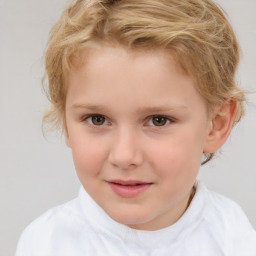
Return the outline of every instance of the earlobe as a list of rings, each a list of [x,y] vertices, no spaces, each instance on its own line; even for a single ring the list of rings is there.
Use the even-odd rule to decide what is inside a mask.
[[[236,102],[230,101],[231,102],[224,103],[220,109],[216,112],[211,121],[209,131],[207,135],[207,138],[204,147],[204,152],[207,153],[213,153],[215,152],[224,144],[228,137],[233,126],[237,110],[237,106]]]

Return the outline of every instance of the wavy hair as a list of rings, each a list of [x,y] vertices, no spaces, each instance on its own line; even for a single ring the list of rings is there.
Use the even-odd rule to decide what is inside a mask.
[[[71,67],[75,57],[79,56],[79,52],[98,43],[120,45],[131,50],[142,50],[163,49],[170,52],[176,59],[183,70],[196,80],[196,88],[206,101],[209,110],[228,101],[233,101],[237,103],[237,111],[235,123],[239,121],[244,113],[243,103],[245,99],[244,92],[236,85],[235,74],[239,61],[239,46],[233,30],[223,10],[216,4],[210,0],[75,0],[66,8],[56,25],[52,28],[45,57],[45,62],[47,85],[47,93],[51,106],[46,110],[43,120],[43,124],[50,124],[52,128],[58,128],[62,129],[65,124],[65,106],[67,87],[65,83],[65,78]],[[214,154],[208,154],[204,163],[212,158]]]

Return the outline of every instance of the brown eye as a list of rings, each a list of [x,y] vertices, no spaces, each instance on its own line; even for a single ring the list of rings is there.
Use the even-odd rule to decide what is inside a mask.
[[[162,126],[166,125],[169,120],[167,120],[169,119],[163,116],[156,116],[152,118],[152,124],[155,126]]]
[[[90,123],[96,126],[100,126],[104,124],[106,120],[103,116],[98,116],[94,115],[96,116],[92,116],[88,118],[89,123]]]

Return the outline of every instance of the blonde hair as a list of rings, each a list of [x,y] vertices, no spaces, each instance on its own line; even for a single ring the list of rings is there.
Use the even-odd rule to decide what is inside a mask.
[[[65,123],[65,104],[67,88],[65,77],[69,72],[73,59],[83,49],[90,48],[93,43],[104,43],[117,44],[132,50],[142,49],[163,49],[169,51],[176,58],[182,69],[196,80],[196,87],[198,91],[206,101],[209,109],[222,104],[226,101],[233,101],[237,103],[238,109],[235,122],[239,121],[244,112],[243,103],[245,99],[243,91],[237,87],[235,80],[235,73],[239,60],[239,46],[232,28],[225,16],[219,7],[210,0],[74,0],[63,13],[60,19],[52,29],[45,58],[46,76],[48,80],[48,97],[51,103],[50,107],[45,113],[43,121],[55,128],[62,128]],[[214,154],[207,155],[206,161],[210,160]]]

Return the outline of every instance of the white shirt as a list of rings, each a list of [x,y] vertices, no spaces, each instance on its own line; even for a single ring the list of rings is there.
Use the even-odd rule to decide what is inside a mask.
[[[116,222],[107,215],[92,199],[82,187],[80,190],[79,197],[65,204],[49,210],[29,225],[22,234],[17,247],[16,256],[129,256],[160,256],[164,255],[181,256],[256,256],[256,233],[250,224],[247,218],[239,206],[232,201],[216,193],[207,190],[206,187],[199,183],[197,189],[196,193],[188,209],[176,223],[166,228],[155,231],[145,231],[132,229]]]

